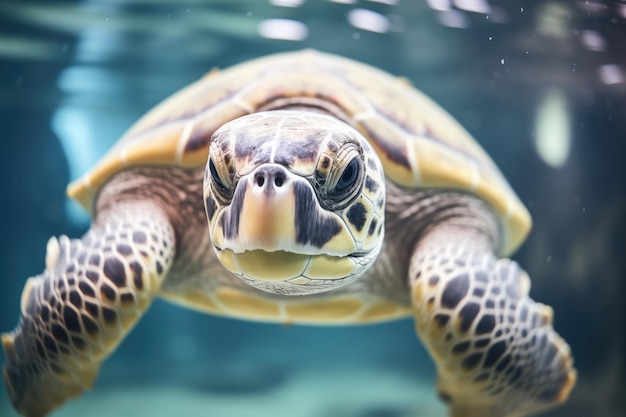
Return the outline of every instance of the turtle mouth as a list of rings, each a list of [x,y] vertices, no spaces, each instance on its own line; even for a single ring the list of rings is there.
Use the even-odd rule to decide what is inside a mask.
[[[307,280],[340,280],[352,276],[358,267],[356,259],[359,255],[337,256],[325,254],[314,254],[298,253],[281,250],[271,252],[260,249],[248,250],[241,252],[236,252],[229,249],[223,249],[217,252],[219,260],[226,268],[236,275],[260,281],[273,282],[291,282],[295,280],[303,283]]]
[[[260,249],[248,250],[241,252],[235,252],[229,249],[224,249],[217,252],[218,259],[224,267],[239,278],[243,283],[262,291],[275,294],[288,295],[301,295],[314,294],[337,288],[355,281],[365,270],[369,262],[362,260],[358,255],[338,256],[323,254],[309,254],[297,253],[281,250],[271,252]]]

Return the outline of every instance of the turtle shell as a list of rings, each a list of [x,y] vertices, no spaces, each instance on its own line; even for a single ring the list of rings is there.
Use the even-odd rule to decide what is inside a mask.
[[[346,116],[347,121],[369,140],[381,159],[387,178],[407,190],[426,187],[449,188],[467,191],[485,200],[501,218],[504,234],[503,256],[514,251],[525,238],[531,227],[530,215],[492,160],[463,127],[430,99],[412,87],[407,81],[370,66],[344,58],[310,50],[268,56],[237,65],[223,71],[213,70],[203,78],[175,94],[149,112],[134,125],[90,172],[69,185],[67,194],[91,212],[97,192],[112,175],[130,166],[143,165],[177,166],[190,168],[205,166],[208,154],[208,146],[212,133],[226,122],[253,112],[279,107],[281,102],[296,98],[313,103],[324,102]]]

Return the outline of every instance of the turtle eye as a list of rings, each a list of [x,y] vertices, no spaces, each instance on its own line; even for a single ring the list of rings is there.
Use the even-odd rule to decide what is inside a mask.
[[[338,210],[343,208],[350,204],[359,194],[361,190],[361,186],[364,181],[366,167],[363,160],[362,152],[356,144],[350,142],[338,150],[335,150],[335,155],[322,160],[317,172],[317,183],[319,187],[320,197],[320,201],[325,208],[333,210]]]
[[[227,189],[227,188],[221,179],[214,164],[213,159],[209,159],[209,167],[210,173],[215,184],[221,192],[225,194]]]
[[[359,164],[357,158],[353,158],[350,162],[346,167],[342,173],[339,179],[335,188],[336,191],[343,191],[347,189],[353,185],[358,178],[359,170]]]

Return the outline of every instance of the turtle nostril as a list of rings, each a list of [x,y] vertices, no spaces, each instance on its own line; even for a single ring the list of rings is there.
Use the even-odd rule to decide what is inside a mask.
[[[283,186],[287,180],[287,174],[279,168],[270,167],[261,169],[254,174],[254,183],[255,187],[262,188],[268,187],[268,190],[274,188],[279,188]]]

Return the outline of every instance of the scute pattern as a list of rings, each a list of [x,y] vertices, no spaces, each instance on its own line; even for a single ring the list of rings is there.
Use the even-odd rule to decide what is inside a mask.
[[[484,409],[484,416],[508,415],[511,410],[534,412],[563,401],[575,379],[569,347],[552,329],[552,311],[548,306],[535,302],[528,297],[529,279],[516,263],[507,259],[498,260],[489,253],[475,252],[461,245],[450,244],[442,248],[433,247],[419,251],[414,260],[416,267],[413,279],[413,300],[416,307],[417,330],[437,364],[439,371],[439,391],[451,404],[453,409]]]
[[[495,209],[504,225],[505,239],[501,254],[510,253],[522,242],[531,226],[530,215],[490,158],[462,126],[431,100],[402,79],[372,67],[347,59],[310,50],[261,57],[210,75],[174,95],[140,119],[122,138],[111,152],[91,172],[68,187],[68,194],[90,210],[98,190],[112,175],[128,166],[149,165],[197,167],[205,164],[211,135],[225,123],[252,113],[294,105],[333,114],[359,131],[367,138],[382,161],[388,179],[408,189],[440,187],[463,190],[481,197]],[[299,166],[310,155],[305,146],[279,153],[277,160],[288,165],[299,158]],[[242,140],[242,149],[262,156],[267,149],[258,149]],[[314,132],[315,126],[306,126],[305,130]]]
[[[28,416],[42,415],[71,397],[77,396],[84,390],[90,388],[98,372],[100,363],[118,344],[149,305],[160,287],[160,283],[173,259],[174,236],[166,221],[141,220],[149,210],[140,215],[134,210],[118,210],[116,218],[108,218],[104,228],[93,228],[81,239],[71,240],[63,235],[53,246],[58,253],[42,276],[30,279],[23,293],[23,314],[17,330],[1,338],[7,357],[7,364],[4,375],[11,399],[17,410]],[[164,219],[156,213],[153,220]]]

